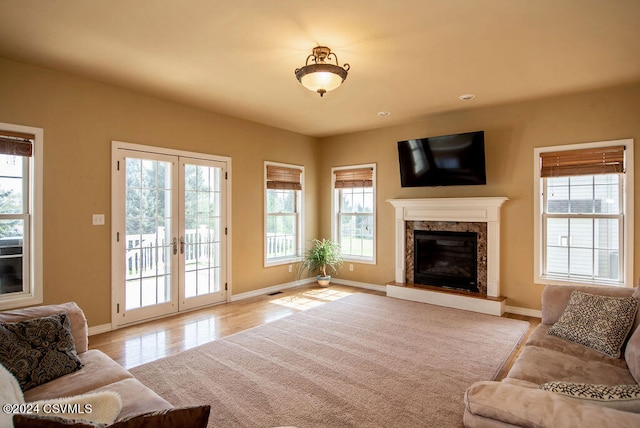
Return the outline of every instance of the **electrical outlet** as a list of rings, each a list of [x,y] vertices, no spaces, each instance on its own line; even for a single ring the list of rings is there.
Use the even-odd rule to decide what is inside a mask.
[[[292,272],[292,266],[290,263],[288,266],[288,271],[291,272]]]
[[[349,271],[353,271],[354,269],[354,268],[353,264],[349,264]]]
[[[92,225],[104,225],[105,223],[105,215],[103,214],[93,214],[92,219]]]

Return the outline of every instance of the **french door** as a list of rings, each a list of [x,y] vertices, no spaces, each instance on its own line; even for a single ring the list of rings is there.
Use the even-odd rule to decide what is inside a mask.
[[[114,235],[113,274],[114,319],[116,326],[132,323],[206,305],[226,301],[227,268],[226,181],[227,162],[206,157],[201,158],[154,152],[150,148],[142,149],[121,143],[114,143],[113,214]]]

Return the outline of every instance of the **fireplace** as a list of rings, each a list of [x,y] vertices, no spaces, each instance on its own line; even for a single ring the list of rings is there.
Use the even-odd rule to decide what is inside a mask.
[[[478,234],[473,232],[438,231],[417,230],[414,233],[414,283],[474,292],[478,292],[477,273],[477,260]]]
[[[404,258],[406,277],[404,283],[433,286],[445,289],[462,290],[483,295],[488,295],[487,281],[488,261],[488,231],[487,224],[483,222],[466,222],[432,221],[409,220],[404,222],[405,247]],[[435,242],[424,242],[432,249],[445,246],[444,244],[454,245],[452,241],[469,241],[455,250],[463,251],[467,254],[457,254],[457,260],[438,260],[438,269],[442,270],[447,262],[451,269],[460,269],[461,257],[464,255],[466,260],[463,268],[468,272],[464,276],[468,280],[453,277],[460,276],[451,271],[447,277],[424,277],[415,273],[425,270],[416,265],[416,261],[423,256],[416,253],[421,250],[415,246],[416,242],[420,242],[428,236],[434,236],[438,238]],[[453,248],[448,248],[450,256]],[[470,279],[475,284],[468,284]],[[438,240],[442,245],[438,246]]]
[[[496,315],[503,315],[507,299],[500,295],[500,208],[507,197],[478,197],[474,198],[448,198],[394,199],[386,200],[395,207],[395,280],[386,285],[388,296]],[[421,252],[424,246],[430,254],[434,247],[447,253],[464,253],[465,262],[440,260],[416,261],[415,251]],[[442,270],[442,266],[449,265],[449,272],[439,279],[428,278],[429,284],[422,285],[421,271],[429,269],[430,263],[439,266],[436,270]],[[452,271],[451,266],[459,267],[464,264],[462,276]],[[424,236],[432,236],[435,232],[436,238],[427,238],[425,243],[420,242]],[[475,271],[472,267],[475,250]],[[475,245],[470,241],[475,233]],[[440,282],[441,286],[434,286],[433,282]],[[448,290],[442,286],[460,289]],[[450,276],[462,277],[454,280]],[[418,279],[414,278],[418,271]]]

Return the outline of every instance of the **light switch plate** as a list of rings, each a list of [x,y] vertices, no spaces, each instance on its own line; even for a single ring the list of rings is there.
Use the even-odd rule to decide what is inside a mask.
[[[105,215],[103,214],[93,214],[92,219],[92,225],[104,225],[105,223]]]

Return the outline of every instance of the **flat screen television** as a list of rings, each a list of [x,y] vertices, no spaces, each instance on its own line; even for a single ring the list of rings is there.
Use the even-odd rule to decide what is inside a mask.
[[[484,148],[484,131],[471,132],[402,141],[398,142],[399,163],[402,187],[443,186],[470,185],[486,185],[485,155]]]

